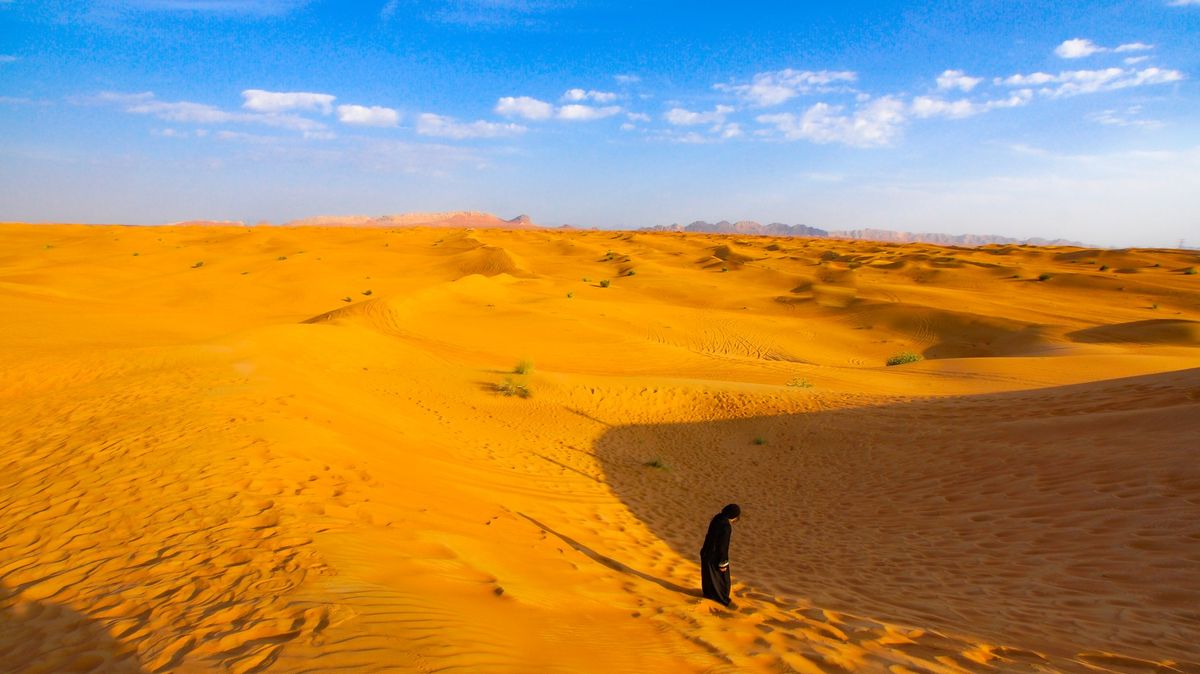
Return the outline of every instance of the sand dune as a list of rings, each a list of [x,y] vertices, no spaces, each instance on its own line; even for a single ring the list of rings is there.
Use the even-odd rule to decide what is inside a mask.
[[[1200,672],[1200,339],[1200,285],[1196,252],[990,246],[974,249],[853,241],[688,234],[428,227],[105,227],[0,225],[0,300],[9,319],[0,339],[0,671],[312,671],[1079,672]],[[731,500],[744,505],[732,550],[736,610],[699,600],[696,555],[707,517]],[[507,379],[533,393],[526,399],[496,390]],[[890,368],[887,359],[906,350],[925,358]]]

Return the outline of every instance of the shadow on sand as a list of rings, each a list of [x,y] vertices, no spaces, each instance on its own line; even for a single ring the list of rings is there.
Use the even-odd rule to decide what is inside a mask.
[[[1088,650],[1110,650],[1153,659],[1199,660],[1192,598],[1163,588],[1200,588],[1200,502],[1200,462],[1195,460],[1194,440],[1200,432],[1200,372],[1192,370],[1047,389],[697,423],[609,426],[593,446],[607,483],[636,516],[686,560],[696,557],[709,518],[728,502],[741,503],[744,515],[734,530],[731,551],[734,579],[787,600],[949,633],[971,633],[996,642],[1070,656]],[[550,531],[594,559],[625,573],[637,572]]]
[[[665,589],[696,598],[702,598],[701,592],[697,589],[684,587],[663,579],[655,577],[635,569],[604,555],[553,529],[533,518],[523,513],[516,513],[545,532],[553,535],[563,541],[577,551],[599,563],[618,572],[634,576],[656,584]]]
[[[123,674],[138,674],[144,671],[134,650],[118,642],[101,623],[64,605],[45,601],[14,601],[11,588],[0,588],[0,672],[101,672]]]

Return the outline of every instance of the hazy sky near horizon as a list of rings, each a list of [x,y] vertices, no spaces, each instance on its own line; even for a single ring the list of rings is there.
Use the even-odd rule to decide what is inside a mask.
[[[617,227],[744,219],[841,229],[866,228],[1074,239],[1105,246],[1200,244],[1200,0],[793,3],[610,2],[582,0],[326,1],[300,0],[0,0],[0,220],[153,223],[193,219],[286,220],[319,214],[363,214],[472,209],[509,217],[526,212],[541,224]]]

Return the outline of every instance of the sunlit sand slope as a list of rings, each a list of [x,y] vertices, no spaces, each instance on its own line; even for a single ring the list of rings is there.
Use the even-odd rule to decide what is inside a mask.
[[[22,672],[311,671],[1200,672],[1200,276],[1194,251],[1003,247],[967,249],[803,239],[523,230],[185,227],[160,228],[0,225],[0,520],[0,670]],[[696,559],[708,516],[732,500],[745,508],[732,546],[735,610],[699,600]],[[901,351],[925,360],[888,368]]]

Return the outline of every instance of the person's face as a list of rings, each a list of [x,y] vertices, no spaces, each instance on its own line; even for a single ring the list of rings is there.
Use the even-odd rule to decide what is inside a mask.
[[[733,524],[739,521],[740,517],[741,516],[733,518],[732,518],[728,521],[732,524]]]

